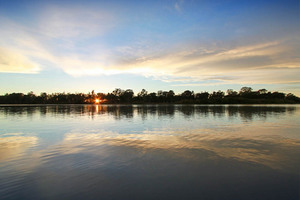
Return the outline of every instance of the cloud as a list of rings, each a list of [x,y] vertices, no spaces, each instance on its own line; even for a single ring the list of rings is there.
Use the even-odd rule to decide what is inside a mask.
[[[42,70],[44,64],[39,61],[45,61],[50,62],[55,59],[55,55],[51,51],[50,45],[47,42],[47,37],[41,35],[37,29],[33,28],[26,27],[26,26],[15,22],[6,18],[0,16],[0,26],[4,28],[0,30],[0,46],[7,55],[12,53],[17,54],[25,60],[30,60],[31,63],[35,63],[35,65],[38,65],[39,69]],[[19,69],[18,73],[23,73],[23,71]]]
[[[94,8],[82,7],[61,7],[49,6],[41,10],[37,17],[38,21],[31,26],[23,24],[1,17],[0,24],[1,28],[0,33],[1,60],[0,72],[35,73],[49,66],[61,69],[66,73],[72,76],[90,76],[120,74],[135,74],[167,82],[172,82],[176,85],[183,84],[195,85],[200,84],[210,84],[206,81],[216,81],[212,84],[227,84],[292,83],[299,82],[300,70],[300,59],[298,55],[300,47],[296,44],[300,41],[299,36],[290,35],[285,38],[279,38],[270,40],[244,41],[237,43],[230,41],[218,42],[211,40],[204,43],[193,37],[190,41],[179,40],[174,43],[168,42],[159,42],[149,39],[144,40],[138,39],[134,41],[123,41],[122,45],[106,43],[106,38],[111,39],[109,34],[113,32],[114,28],[120,25],[121,20],[116,13]],[[174,3],[178,10],[182,6],[183,1]]]
[[[168,82],[189,82],[213,80],[221,80],[219,84],[224,83],[283,83],[294,82],[298,80],[297,76],[299,76],[300,70],[299,60],[296,55],[297,49],[287,45],[291,40],[280,40],[276,41],[254,44],[229,47],[218,47],[214,49],[210,48],[199,48],[191,46],[187,49],[176,49],[159,51],[159,47],[155,53],[145,50],[147,55],[140,57],[132,57],[124,62],[117,63],[113,68],[122,71],[134,71],[134,69],[140,69],[140,73],[143,73],[141,69],[145,70],[145,74],[150,74],[158,79]]]
[[[182,4],[185,2],[182,0],[178,0],[180,1],[176,1],[174,5],[174,7],[177,12],[181,12],[182,10]]]
[[[0,72],[5,72],[28,73],[37,72],[42,68],[46,68],[46,66],[50,66],[62,69],[67,73],[75,76],[78,74],[84,75],[107,74],[114,70],[107,72],[100,67],[108,62],[104,60],[107,56],[100,50],[99,45],[91,48],[88,43],[91,38],[95,37],[99,37],[107,31],[113,26],[113,17],[106,12],[99,10],[75,7],[70,7],[66,8],[50,6],[42,10],[37,17],[37,22],[31,24],[30,26],[25,23],[22,24],[1,16],[0,17],[0,25],[2,28],[0,31],[0,44],[2,56],[1,55],[2,66],[1,64]],[[93,57],[97,58],[96,62]]]
[[[115,22],[114,16],[106,11],[102,9],[97,9],[89,7],[82,6],[64,7],[55,6],[51,5],[46,7],[41,14],[39,19],[38,26],[39,30],[45,34],[51,37],[58,38],[72,38],[76,37],[85,38],[90,37],[97,36],[101,35],[114,26]]]
[[[35,63],[30,60],[26,57],[21,54],[18,53],[5,48],[0,47],[0,72],[11,73],[36,73],[40,71],[40,67]]]

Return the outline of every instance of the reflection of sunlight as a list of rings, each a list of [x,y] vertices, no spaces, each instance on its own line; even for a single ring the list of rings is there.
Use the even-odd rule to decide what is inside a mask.
[[[18,134],[8,134],[13,136],[4,137],[0,138],[0,161],[3,161],[11,159],[18,156],[22,156],[29,148],[34,146],[37,144],[38,140],[38,138],[33,136],[21,136]]]

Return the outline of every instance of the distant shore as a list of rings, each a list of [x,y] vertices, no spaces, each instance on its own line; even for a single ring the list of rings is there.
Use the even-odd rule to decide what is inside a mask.
[[[32,92],[26,94],[20,93],[15,93],[0,95],[0,104],[223,104],[296,104],[300,104],[300,98],[290,93],[287,94],[282,92],[271,92],[265,89],[260,89],[255,91],[250,87],[242,87],[239,92],[229,89],[225,92],[219,90],[211,93],[205,92],[196,93],[193,91],[187,90],[176,95],[173,90],[165,91],[159,90],[157,93],[153,92],[149,93],[144,89],[139,92],[135,95],[131,89],[123,90],[119,88],[116,89],[110,93],[96,93],[93,91],[86,94],[84,93],[54,93],[50,94],[44,93],[37,95]]]
[[[216,105],[228,105],[230,106],[241,105],[245,106],[250,105],[248,106],[257,105],[296,105],[300,104],[299,102],[295,103],[55,103],[51,104],[47,103],[21,103],[23,104],[15,103],[6,103],[4,104],[0,103],[0,106],[46,106],[65,105],[106,105],[104,106],[111,105],[120,105],[124,106],[139,105],[154,105],[152,106],[159,105],[167,105],[165,106],[172,105],[201,105],[205,106]]]

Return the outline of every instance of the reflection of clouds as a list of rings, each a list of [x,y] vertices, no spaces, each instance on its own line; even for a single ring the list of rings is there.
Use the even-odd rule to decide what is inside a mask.
[[[210,135],[204,135],[199,137],[194,135],[189,136],[191,137],[186,137],[187,141],[185,142],[189,148],[196,148],[206,149],[213,152],[222,157],[229,158],[237,159],[242,161],[259,163],[273,168],[283,169],[290,168],[295,171],[297,170],[296,166],[298,166],[300,160],[296,157],[299,155],[300,140],[288,139],[277,136],[278,137],[250,136],[233,136],[219,135],[211,137]],[[192,144],[188,141],[193,141]]]
[[[38,141],[38,138],[33,136],[22,136],[21,134],[15,133],[7,134],[2,135],[8,137],[4,137],[0,138],[0,161],[6,161],[12,159],[16,157],[20,157],[30,148],[36,145]],[[9,136],[6,135],[11,135]]]
[[[230,133],[230,132],[223,133],[208,129],[200,130],[202,129],[189,132],[175,131],[166,131],[162,130],[148,131],[138,134],[121,134],[109,132],[88,134],[76,133],[67,134],[63,142],[64,149],[64,153],[68,153],[88,152],[94,154],[103,154],[103,152],[95,151],[97,146],[101,146],[120,147],[128,149],[134,148],[138,151],[148,151],[160,149],[181,157],[186,157],[190,159],[198,159],[185,150],[196,150],[205,151],[209,154],[216,154],[211,159],[216,159],[219,157],[238,160],[242,162],[252,162],[270,167],[276,169],[286,170],[296,172],[300,161],[297,155],[299,155],[300,139],[291,139],[273,135],[263,135],[260,133],[265,129],[257,130],[255,135],[250,131],[240,134],[238,131]]]
[[[86,148],[92,146],[97,146],[102,145],[106,143],[105,141],[109,139],[116,138],[118,137],[118,133],[109,131],[100,133],[92,133],[88,134],[84,133],[72,133],[66,134],[60,148],[63,149],[63,154],[71,154],[78,153],[82,151],[86,151]]]

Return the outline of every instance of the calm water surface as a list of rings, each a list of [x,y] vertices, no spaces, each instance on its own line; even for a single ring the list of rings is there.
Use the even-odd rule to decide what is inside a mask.
[[[247,105],[221,106],[191,105],[185,106],[179,105],[79,105],[19,106],[2,106],[0,108],[0,199],[130,199],[224,199],[228,200],[243,199],[299,200],[300,132],[300,106],[290,105]]]

